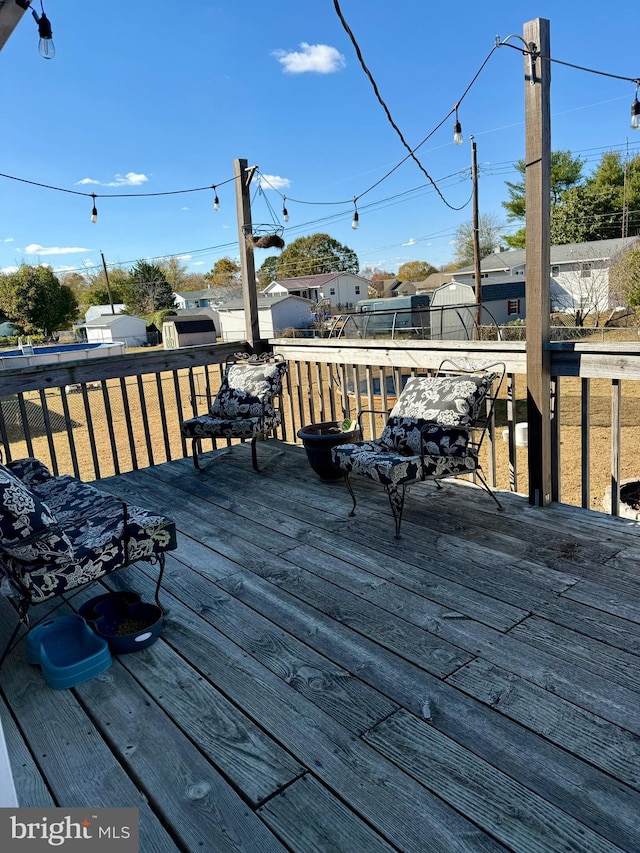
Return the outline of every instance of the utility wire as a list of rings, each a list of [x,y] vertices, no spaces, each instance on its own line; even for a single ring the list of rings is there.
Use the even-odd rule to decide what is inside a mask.
[[[334,7],[342,25],[352,43],[361,66],[370,81],[377,99],[383,108],[389,122],[398,135],[402,143],[409,153],[405,159],[389,173],[358,196],[354,196],[354,202],[363,195],[369,192],[384,180],[404,162],[410,157],[417,165],[431,183],[446,206],[453,210],[460,210],[467,205],[468,201],[460,207],[456,207],[450,204],[444,196],[436,183],[416,156],[414,151],[406,140],[400,129],[394,120],[387,105],[381,95],[375,79],[365,62],[359,45],[341,10],[338,0],[334,0]],[[452,114],[453,109],[444,120]]]

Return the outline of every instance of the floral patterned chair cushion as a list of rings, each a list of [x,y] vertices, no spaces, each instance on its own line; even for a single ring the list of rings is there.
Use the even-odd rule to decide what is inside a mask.
[[[0,547],[7,553],[18,558],[35,559],[40,557],[53,560],[68,560],[73,558],[72,544],[57,522],[48,505],[44,503],[36,493],[29,488],[5,466],[0,464]]]
[[[275,411],[274,398],[281,393],[283,378],[286,368],[286,362],[274,362],[261,364],[232,364],[227,367],[219,391],[210,408],[212,417],[227,420],[239,418],[264,417],[272,416]]]

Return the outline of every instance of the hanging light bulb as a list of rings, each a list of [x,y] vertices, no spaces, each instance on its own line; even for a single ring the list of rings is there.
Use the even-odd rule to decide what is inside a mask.
[[[289,222],[289,216],[288,211],[286,207],[286,196],[283,196],[283,205],[282,214],[284,222]]]
[[[352,229],[357,230],[359,227],[359,216],[356,204],[356,199],[354,196],[354,209],[355,207],[353,218],[351,225]]]
[[[93,205],[93,206],[91,214],[91,222],[93,223],[97,223],[98,219],[98,214],[96,204],[96,195],[92,193]]]
[[[52,29],[51,24],[44,11],[41,4],[42,11],[40,15],[32,8],[32,14],[38,25],[39,37],[39,43],[38,47],[40,55],[46,59],[52,59],[55,55],[55,47],[52,38]]]
[[[638,88],[640,84],[637,84],[636,88],[636,92],[634,101],[631,106],[631,128],[635,130],[640,129],[640,103],[638,100]]]
[[[214,209],[215,211],[219,211],[220,207],[219,200],[217,193],[216,186],[212,184],[212,188],[214,192]]]
[[[458,108],[456,105],[455,112],[455,116],[454,133],[453,140],[454,144],[459,145],[463,144],[464,138],[462,132],[461,124],[458,118]]]

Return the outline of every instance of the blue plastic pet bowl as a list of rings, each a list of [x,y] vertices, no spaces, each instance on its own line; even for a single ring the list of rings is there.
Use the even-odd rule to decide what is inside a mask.
[[[95,632],[107,642],[112,652],[116,654],[126,654],[146,648],[154,642],[161,633],[163,621],[163,611],[158,605],[142,602],[138,599],[131,602],[122,595],[107,596],[101,601],[96,602],[94,609],[96,617],[91,623]]]
[[[83,618],[75,614],[45,621],[33,628],[27,635],[27,659],[29,663],[41,665],[42,673],[47,684],[54,689],[64,689],[72,687],[83,682],[107,669],[113,661],[107,642],[92,631]]]

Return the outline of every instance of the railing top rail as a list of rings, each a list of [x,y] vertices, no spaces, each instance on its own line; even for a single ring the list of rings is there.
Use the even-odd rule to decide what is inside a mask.
[[[209,364],[223,363],[231,353],[249,348],[245,340],[167,350],[157,350],[147,353],[131,353],[119,356],[94,357],[76,361],[4,370],[0,370],[0,394],[10,394],[80,383],[169,371]]]

